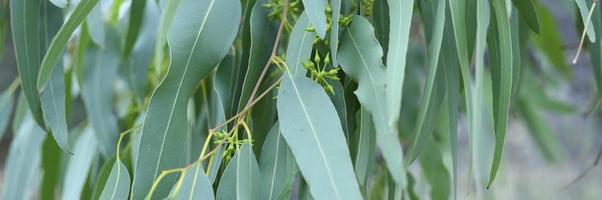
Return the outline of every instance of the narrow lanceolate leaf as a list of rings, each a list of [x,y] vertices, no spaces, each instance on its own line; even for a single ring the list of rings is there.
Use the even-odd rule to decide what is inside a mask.
[[[38,177],[36,177],[40,166],[40,161],[42,144],[46,136],[43,130],[39,128],[29,114],[18,129],[18,131],[10,146],[3,175],[4,173],[5,176],[3,180],[5,184],[3,183],[1,199],[22,200],[33,198],[33,194],[36,190]]]
[[[264,182],[265,188],[267,195],[266,200],[285,199],[290,198],[293,184],[297,170],[295,161],[291,151],[281,134],[279,126],[277,122],[272,128],[267,136],[262,148],[260,160],[259,164]]]
[[[130,183],[130,176],[128,171],[125,165],[120,160],[116,160],[113,165],[109,176],[106,182],[103,190],[100,197],[101,200],[123,200],[127,199],[129,195]]]
[[[70,157],[68,163],[65,173],[66,174],[63,181],[62,199],[70,200],[81,199],[82,190],[85,185],[88,175],[88,173],[91,169],[92,164],[97,154],[97,140],[94,136],[94,131],[90,128],[86,128],[84,132],[79,137],[74,147],[73,156]]]
[[[112,111],[113,105],[112,101],[113,91],[113,80],[116,75],[119,59],[119,55],[108,50],[102,50],[92,45],[86,50],[85,63],[83,73],[82,96],[89,121],[93,129],[99,144],[99,150],[106,159],[114,153],[118,135],[117,118]]]
[[[586,2],[586,0],[575,0],[576,3],[579,9],[580,14],[582,19],[582,23],[585,25],[587,21],[587,18],[589,14],[590,7]],[[592,21],[590,21],[590,22],[585,29],[586,29],[587,35],[589,39],[589,41],[593,43],[594,42],[596,41],[596,37],[595,32]]]
[[[359,137],[356,156],[354,164],[357,178],[359,180],[360,186],[364,187],[368,187],[368,179],[374,163],[376,146],[375,129],[370,115],[365,109],[361,109],[359,116],[358,130]]]
[[[385,94],[385,70],[382,66],[382,60],[383,52],[374,34],[374,30],[371,25],[365,18],[358,16],[353,16],[351,25],[343,32],[339,52],[337,56],[339,63],[346,74],[358,83],[358,88],[355,93],[360,103],[372,116],[377,133],[376,140],[383,153],[388,169],[397,184],[405,186],[406,182],[405,168],[403,164],[403,152],[397,134],[388,128],[387,121],[387,112]]]
[[[302,64],[309,60],[311,53],[313,45],[313,41],[316,35],[314,32],[306,31],[309,25],[309,21],[306,13],[304,11],[300,16],[296,22],[291,33],[286,53],[286,63],[288,67],[288,73],[290,73],[294,76],[305,76],[306,70]]]
[[[326,0],[303,0],[303,3],[304,7],[312,26],[315,28],[316,32],[320,38],[324,39],[326,35],[327,29],[326,6]]]
[[[129,15],[129,21],[126,39],[125,41],[124,52],[125,57],[129,57],[130,54],[138,37],[139,32],[143,23],[147,1],[148,0],[132,0],[131,3]],[[155,2],[150,2],[153,3]]]
[[[66,92],[64,74],[63,64],[62,60],[59,60],[56,67],[52,73],[50,78],[48,90],[41,92],[41,105],[45,122],[48,130],[52,135],[56,142],[63,151],[70,153],[68,138],[67,118],[66,113],[67,98],[69,97]],[[41,42],[44,50],[48,47],[53,37],[59,29],[63,20],[62,10],[45,2],[41,8],[42,15],[46,16],[40,21],[41,25]]]
[[[309,184],[312,196],[317,199],[362,199],[357,181],[355,178],[348,148],[345,142],[344,134],[334,106],[322,88],[312,80],[303,76],[294,76],[287,71],[281,83],[277,101],[278,114],[282,135],[291,149],[304,178]]]
[[[398,131],[397,129],[402,99],[402,92],[405,74],[406,62],[406,57],[407,51],[414,4],[414,0],[388,0],[390,28],[389,31],[389,38],[386,64],[387,68],[386,75],[386,95],[388,110],[388,124],[391,131],[396,134]]]
[[[44,57],[41,64],[37,78],[37,90],[43,90],[50,79],[53,70],[56,64],[61,57],[64,50],[68,43],[69,39],[77,27],[85,20],[87,16],[94,7],[98,2],[100,0],[82,0],[77,6],[67,20],[61,27],[57,33],[52,40]]]
[[[181,0],[175,14],[173,23],[168,35],[168,42],[171,52],[171,63],[168,73],[154,93],[150,101],[142,133],[136,166],[145,166],[136,168],[133,185],[132,199],[143,199],[149,191],[152,183],[162,170],[180,167],[183,161],[185,149],[183,144],[186,138],[187,127],[186,112],[188,100],[198,82],[209,74],[217,64],[226,54],[238,30],[241,10],[240,2],[235,0]],[[165,197],[169,191],[170,186],[174,181],[173,176],[162,181],[154,195],[160,198]]]
[[[423,5],[423,18],[431,20],[424,20],[426,25],[424,26],[430,26],[426,30],[430,29],[430,35],[427,34],[428,42],[428,58],[427,60],[428,72],[423,94],[422,102],[415,127],[415,133],[412,144],[410,146],[407,160],[410,162],[416,159],[420,153],[425,147],[431,135],[434,124],[432,120],[436,118],[440,105],[441,98],[444,96],[440,94],[445,91],[440,89],[441,80],[445,80],[442,71],[439,66],[440,54],[446,18],[446,4],[445,0],[438,0],[434,8],[430,5]],[[425,10],[431,10],[430,14]]]
[[[161,64],[159,63],[163,63],[165,45],[166,43],[166,39],[168,30],[171,25],[174,16],[179,3],[182,0],[169,0],[171,1],[166,1],[164,5],[161,9],[161,15],[159,20],[159,24],[157,30],[157,36],[156,43],[154,47],[154,60],[155,66],[157,71],[160,72]]]
[[[534,0],[512,0],[512,2],[517,9],[520,14],[520,17],[526,22],[530,29],[534,31],[535,33],[539,33],[540,32],[540,28],[539,19],[537,12],[534,5]]]
[[[65,85],[62,61],[60,61],[59,66],[55,68],[46,90],[43,91],[41,96],[44,119],[57,144],[67,153],[71,153],[69,145],[69,139],[66,114],[66,97]]]
[[[217,200],[230,200],[234,199],[239,200],[255,200],[266,199],[266,194],[264,190],[264,184],[258,164],[253,153],[251,145],[247,143],[242,145],[235,155],[230,161],[224,171],[217,190]]]
[[[339,21],[341,13],[340,14],[342,4],[341,0],[331,0],[330,2],[330,6],[332,10],[332,15],[330,35],[329,46],[330,44],[330,53],[333,66],[338,67],[338,63],[337,58],[336,59],[339,43]]]
[[[492,11],[492,26],[489,33],[488,42],[492,81],[494,122],[495,138],[496,143],[495,147],[494,156],[491,168],[488,186],[489,188],[495,179],[501,161],[504,143],[507,127],[508,115],[511,97],[513,78],[513,66],[512,43],[509,18],[506,9],[506,1],[490,0]]]
[[[46,0],[31,0],[29,1],[14,1],[10,3],[11,25],[12,35],[18,72],[21,78],[22,89],[34,119],[43,128],[45,128],[39,94],[36,85],[39,68],[39,64],[41,60],[40,23],[40,9],[43,3],[47,3]]]
[[[62,156],[65,155],[56,142],[53,138],[47,137],[44,142],[42,146],[41,164],[43,173],[42,178],[41,185],[39,190],[40,197],[44,198],[47,197],[55,197],[58,192],[56,188],[60,185],[59,181],[61,177],[61,168],[63,161]]]
[[[471,120],[470,127],[471,132],[470,133],[471,161],[470,165],[473,170],[473,180],[478,187],[481,188],[481,178],[479,165],[480,165],[480,154],[479,138],[481,138],[482,133],[486,132],[484,124],[489,121],[489,117],[484,117],[488,115],[483,115],[484,111],[486,98],[485,93],[486,78],[485,75],[485,50],[487,37],[487,33],[489,28],[490,18],[489,7],[487,1],[478,1],[477,4],[476,14],[477,18],[477,24],[475,46],[475,84],[474,91],[472,98],[473,104],[471,105],[471,109],[474,113]]]
[[[214,194],[212,186],[208,178],[205,174],[203,167],[200,163],[196,163],[191,167],[184,172],[184,177],[181,183],[179,183],[172,189],[172,193],[169,195],[175,200],[190,200],[194,199],[213,200],[215,195]]]

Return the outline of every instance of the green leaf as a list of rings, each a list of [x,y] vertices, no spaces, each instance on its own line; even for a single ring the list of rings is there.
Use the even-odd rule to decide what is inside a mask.
[[[357,150],[355,161],[355,169],[357,178],[359,181],[360,186],[368,188],[368,179],[374,164],[375,158],[376,145],[375,130],[372,118],[369,113],[365,109],[361,109],[359,113],[358,126],[357,130],[359,135]]]
[[[104,162],[97,173],[97,175],[92,191],[91,199],[100,199],[100,198],[108,180],[116,160],[116,156],[114,156]]]
[[[18,72],[21,78],[22,90],[35,120],[43,129],[45,128],[39,94],[36,85],[39,68],[39,64],[41,60],[41,50],[42,44],[40,39],[41,25],[40,20],[44,20],[44,16],[40,16],[43,3],[49,3],[45,0],[30,0],[28,1],[15,1],[10,3],[11,25],[12,35]]]
[[[17,132],[11,143],[3,172],[4,176],[2,189],[1,199],[22,200],[33,198],[33,194],[36,190],[37,186],[37,179],[39,179],[38,171],[40,166],[42,144],[46,136],[43,130],[38,127],[31,117],[31,115],[27,115],[22,125],[19,127]]]
[[[62,199],[78,199],[82,198],[82,191],[84,187],[93,163],[97,156],[97,140],[94,136],[94,131],[88,126],[79,137],[74,147],[73,154],[68,161],[63,181],[62,194]]]
[[[147,0],[132,0],[131,3],[129,15],[129,19],[127,32],[124,49],[124,57],[129,57],[136,42],[141,28],[143,24],[145,13],[146,8]],[[155,2],[151,2],[152,5]]]
[[[326,6],[326,1],[324,0],[303,0],[303,4],[308,17],[311,24],[315,29],[315,31],[320,38],[324,39],[326,35],[327,29]]]
[[[388,113],[388,122],[389,128],[394,134],[398,134],[397,126],[401,107],[402,97],[402,92],[406,68],[406,58],[411,24],[414,4],[414,0],[388,0],[389,14],[390,25],[386,66],[386,94]]]
[[[59,61],[59,67],[56,67],[50,80],[47,89],[42,92],[41,96],[42,104],[42,108],[44,115],[44,119],[54,138],[61,149],[67,153],[72,154],[69,145],[69,139],[66,114],[66,98],[70,98],[70,94],[66,95],[62,61]]]
[[[109,176],[105,184],[105,186],[100,197],[101,200],[113,200],[118,199],[124,200],[128,198],[130,186],[130,176],[128,171],[125,165],[120,160],[116,160],[114,163]]]
[[[303,76],[294,77],[288,70],[281,83],[277,101],[278,116],[283,137],[291,149],[303,176],[310,186],[312,195],[315,199],[361,199],[361,194],[355,178],[348,148],[345,142],[344,134],[334,106],[322,88],[310,79]]]
[[[577,5],[579,9],[582,20],[584,25],[587,23],[587,16],[588,18],[590,8],[588,6],[586,2],[586,0],[575,0],[575,2]],[[590,21],[590,22],[585,29],[586,29],[587,35],[589,39],[589,41],[593,43],[596,41],[596,37],[595,32],[592,21]]]
[[[329,42],[330,48],[330,52],[332,64],[334,67],[338,67],[337,55],[339,43],[339,23],[341,12],[340,14],[342,2],[342,0],[331,0],[330,2],[330,6],[332,10],[331,21],[330,28],[331,26],[330,34],[330,38]]]
[[[344,31],[338,55],[337,56],[340,64],[345,73],[358,83],[358,88],[355,93],[360,103],[372,116],[377,133],[376,139],[378,145],[382,151],[388,168],[397,183],[403,186],[406,185],[405,169],[403,163],[403,152],[397,135],[387,127],[387,111],[385,99],[385,69],[382,68],[382,63],[381,59],[383,52],[374,35],[374,30],[369,22],[361,16],[353,16],[351,25]]]
[[[176,200],[190,200],[194,199],[213,200],[214,198],[214,194],[212,186],[204,172],[205,172],[201,164],[197,163],[190,168],[186,170],[181,185],[177,185],[172,190],[171,197]]]
[[[426,148],[420,159],[422,169],[426,179],[430,182],[431,188],[438,188],[431,190],[430,196],[432,200],[445,200],[449,199],[450,195],[451,182],[450,177],[450,173],[446,167],[444,161],[444,152],[440,150],[441,144],[437,144],[441,141],[430,140],[428,144],[430,148]],[[449,127],[445,127],[446,129]]]
[[[17,100],[17,104],[14,112],[14,116],[12,120],[12,125],[11,123],[13,134],[18,132],[19,129],[25,120],[25,117],[29,114],[31,114],[24,92],[21,92]]]
[[[309,25],[309,21],[306,13],[304,11],[299,17],[296,22],[290,35],[287,49],[286,54],[286,63],[288,67],[288,72],[294,76],[305,76],[307,70],[303,67],[303,63],[307,62],[310,58],[312,50],[313,45],[313,41],[316,35],[314,32],[306,31]]]
[[[489,181],[487,185],[489,188],[495,179],[501,161],[504,142],[507,129],[508,116],[512,92],[513,76],[513,59],[512,42],[509,18],[506,9],[506,1],[491,0],[490,5],[493,11],[491,18],[492,25],[488,36],[489,54],[492,80],[493,102],[494,125],[495,133],[495,147],[494,156],[491,168]]]
[[[224,171],[217,190],[217,200],[228,200],[235,199],[239,200],[246,199],[254,199],[258,200],[262,199],[266,199],[266,194],[263,187],[264,185],[260,170],[252,150],[251,145],[247,143],[242,145],[226,167]]]
[[[161,171],[181,166],[185,149],[183,144],[186,138],[187,127],[186,114],[187,102],[198,82],[207,76],[226,54],[231,45],[238,30],[241,10],[240,2],[235,0],[182,0],[179,4],[168,37],[171,53],[171,63],[168,73],[154,93],[150,101],[144,123],[136,166],[142,166],[135,171],[132,195],[132,199],[142,199],[149,191],[152,183]],[[175,177],[171,177],[162,181],[154,194],[161,199],[166,195]]]
[[[266,190],[268,200],[279,199],[285,199],[290,198],[295,177],[297,171],[297,167],[292,153],[286,142],[281,134],[279,126],[277,122],[272,128],[268,134],[263,145],[259,164]]]
[[[512,0],[512,2],[517,9],[520,14],[520,16],[535,33],[540,33],[540,27],[538,14],[536,9],[535,8],[533,0]],[[544,32],[545,35],[548,32]]]
[[[233,116],[237,110],[238,106],[237,102],[240,95],[241,94],[236,91],[240,91],[241,85],[239,82],[239,78],[242,73],[242,67],[236,64],[234,55],[228,54],[220,63],[218,66],[214,76],[213,77],[213,89],[215,93],[215,97],[220,102],[216,102],[223,107],[224,119],[226,115],[227,116]]]
[[[374,2],[372,14],[372,21],[375,31],[375,35],[381,45],[383,50],[385,51],[389,49],[388,44],[389,44],[390,20],[389,18],[390,16],[388,5],[388,0],[375,0]],[[385,57],[386,59],[386,52]]]
[[[69,39],[75,30],[86,18],[86,17],[95,6],[99,0],[82,0],[76,7],[67,20],[61,27],[53,38],[43,59],[37,77],[37,89],[41,91],[44,89],[50,79],[53,69],[58,61],[61,57],[64,50],[68,43]]]
[[[83,73],[82,96],[87,116],[93,129],[98,141],[99,150],[106,159],[114,154],[114,149],[118,136],[117,117],[112,113],[113,103],[113,78],[116,76],[119,63],[119,57],[117,53],[107,50],[103,50],[93,45],[89,45],[84,59],[85,63]]]

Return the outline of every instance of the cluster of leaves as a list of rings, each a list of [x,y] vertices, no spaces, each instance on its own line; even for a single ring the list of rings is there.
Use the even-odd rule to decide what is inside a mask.
[[[556,25],[548,10],[534,0],[490,0],[111,0],[2,0],[0,34],[3,38],[10,23],[19,76],[0,98],[0,132],[4,133],[15,107],[12,128],[14,133],[6,166],[2,199],[27,199],[32,193],[49,200],[59,196],[66,199],[288,199],[297,194],[294,199],[348,199],[417,198],[412,187],[417,182],[427,182],[433,187],[431,199],[447,199],[455,195],[458,163],[458,127],[460,116],[465,113],[471,148],[471,166],[476,166],[474,180],[477,189],[492,185],[500,166],[511,107],[525,122],[547,158],[558,161],[561,154],[555,138],[541,117],[543,110],[571,112],[572,108],[546,96],[541,80],[551,81],[549,74],[561,74],[568,79],[572,75],[565,61]],[[594,39],[602,26],[600,9],[587,0],[575,0],[586,28],[597,87],[602,94],[601,49]],[[481,161],[490,134],[496,143],[490,168],[483,170]],[[543,73],[536,67],[531,52],[540,52],[554,68]],[[408,172],[408,166],[420,164],[423,176]],[[83,104],[85,113],[73,108]],[[488,182],[481,172],[489,173]]]

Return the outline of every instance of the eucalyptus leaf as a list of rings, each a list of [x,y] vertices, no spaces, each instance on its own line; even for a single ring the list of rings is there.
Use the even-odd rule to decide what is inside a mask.
[[[406,184],[405,170],[403,162],[403,153],[399,139],[395,132],[391,131],[387,123],[387,116],[388,108],[386,108],[385,89],[386,80],[381,77],[386,77],[385,71],[382,67],[381,59],[383,52],[374,35],[374,30],[369,22],[361,16],[353,16],[351,25],[344,31],[339,52],[337,56],[340,64],[345,73],[358,83],[358,88],[355,93],[360,103],[372,116],[377,133],[376,139],[378,145],[381,149],[389,171],[397,183],[403,186],[407,185]]]
[[[272,128],[268,134],[262,148],[259,164],[260,169],[264,182],[268,200],[279,199],[286,199],[290,198],[295,177],[297,173],[297,167],[292,153],[286,142],[281,134],[279,126],[277,122]]]
[[[88,126],[78,138],[73,150],[73,156],[70,157],[67,164],[61,192],[63,200],[72,200],[81,199],[88,175],[91,170],[92,164],[96,158],[98,153],[97,146],[97,141],[94,135],[94,131]]]
[[[257,200],[266,199],[266,194],[264,188],[264,181],[259,170],[259,167],[254,155],[250,144],[247,143],[240,146],[233,158],[230,161],[226,167],[219,183],[219,187],[217,189],[217,195],[216,199],[221,200],[226,200],[235,199],[239,200],[248,199]]]
[[[288,67],[288,73],[290,73],[294,76],[305,76],[306,70],[303,65],[308,59],[309,61],[312,51],[313,41],[316,35],[314,32],[307,31],[309,24],[308,16],[304,11],[299,17],[296,22],[290,35],[287,49],[286,53],[287,57],[286,59],[286,63]]]
[[[207,176],[205,175],[203,167],[198,162],[191,167],[185,171],[184,177],[181,183],[172,189],[172,193],[170,196],[177,200],[189,200],[193,199],[214,200],[214,194],[212,186]]]
[[[217,64],[226,54],[238,30],[241,8],[240,2],[235,0],[182,0],[177,9],[168,36],[168,42],[171,52],[171,61],[168,73],[159,86],[152,95],[144,122],[136,166],[145,166],[136,168],[133,183],[132,199],[142,199],[149,192],[152,183],[158,175],[160,171],[179,167],[183,164],[185,145],[182,145],[186,137],[187,128],[186,115],[186,107],[188,99],[197,83],[209,74]],[[173,176],[162,181],[154,195],[160,198],[165,197],[169,191],[169,185],[174,182]]]
[[[493,102],[494,125],[495,133],[495,149],[494,156],[491,168],[489,181],[487,185],[490,187],[495,178],[500,165],[505,137],[507,129],[508,116],[512,90],[512,85],[516,84],[513,79],[513,65],[512,42],[509,18],[506,9],[506,2],[502,1],[492,0],[490,5],[493,12],[491,16],[492,27],[489,32],[488,43],[492,82]]]
[[[287,72],[281,84],[278,96],[277,106],[281,132],[284,138],[291,149],[303,176],[310,186],[312,196],[317,199],[361,199],[362,197],[354,175],[349,152],[346,143],[340,142],[345,140],[343,131],[334,106],[329,100],[324,90],[310,79],[301,76],[293,77],[292,72]],[[324,170],[315,170],[317,168]]]
[[[303,0],[303,4],[306,12],[313,28],[315,28],[315,31],[320,38],[324,39],[326,35],[327,29],[327,20],[325,10],[326,12],[326,0]]]
[[[123,200],[127,199],[129,195],[130,185],[130,176],[128,171],[125,165],[120,160],[116,160],[113,165],[109,176],[100,197],[101,200]]]
[[[583,24],[585,25],[587,21],[587,16],[588,18],[590,8],[589,7],[586,3],[586,0],[575,0],[576,5],[577,4],[582,20]],[[592,24],[590,20],[590,22],[585,29],[590,42],[594,43],[596,41],[596,37],[595,30],[593,26],[593,22]]]
[[[0,138],[1,140],[6,132],[6,131],[9,124],[11,115],[13,111],[13,108],[15,103],[14,96],[14,91],[9,90],[5,91],[0,94]]]

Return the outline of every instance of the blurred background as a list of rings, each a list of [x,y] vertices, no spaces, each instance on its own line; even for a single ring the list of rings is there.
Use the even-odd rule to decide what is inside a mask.
[[[553,39],[556,34],[562,46],[563,61],[569,71],[563,74],[557,70],[548,55],[536,44],[528,44],[532,61],[532,82],[537,90],[554,101],[557,109],[538,109],[534,116],[512,110],[501,169],[496,181],[490,189],[485,188],[485,183],[472,183],[473,177],[469,176],[472,170],[476,170],[482,175],[481,179],[486,181],[491,161],[493,146],[491,135],[484,134],[481,140],[482,149],[487,151],[474,153],[480,158],[480,163],[475,166],[470,166],[471,155],[465,121],[460,122],[460,137],[458,187],[457,198],[462,199],[602,199],[602,164],[593,167],[593,163],[602,148],[602,112],[598,109],[592,110],[596,96],[593,73],[588,54],[586,50],[575,65],[569,64],[577,50],[579,39],[581,35],[579,25],[581,19],[576,6],[573,0],[540,0],[540,4],[549,11],[549,18],[543,20],[552,24],[550,30],[558,30],[554,32],[541,32]],[[0,66],[0,91],[5,91],[17,76],[16,66],[11,37],[7,36]],[[3,170],[7,152],[13,136],[11,127],[0,141],[0,189],[3,182]],[[557,143],[552,147],[540,144],[533,132],[541,132],[552,137],[552,144]],[[418,182],[415,188],[419,195],[424,196],[432,189],[423,182]],[[81,104],[75,101],[73,111],[74,121],[85,112]],[[415,24],[413,39],[420,40],[421,29],[419,24]],[[528,108],[543,102],[536,101],[525,104],[514,102],[513,107],[524,106]],[[418,42],[409,51],[419,54],[424,51]],[[420,176],[420,167],[412,164],[411,171],[415,176]],[[558,152],[552,155],[548,152]]]

